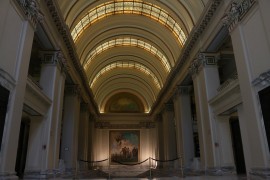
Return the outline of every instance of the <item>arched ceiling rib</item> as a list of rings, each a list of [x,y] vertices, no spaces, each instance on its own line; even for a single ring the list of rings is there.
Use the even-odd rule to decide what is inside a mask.
[[[100,111],[104,110],[105,103],[112,95],[120,92],[124,93],[128,92],[138,97],[143,102],[145,109],[150,110],[166,80],[171,70],[180,56],[182,48],[188,36],[195,24],[198,20],[208,0],[195,0],[193,1],[181,0],[80,0],[57,0],[63,16],[69,28],[74,41],[77,53],[79,55],[81,64],[89,81],[89,86],[94,94],[94,98],[99,107]]]
[[[157,77],[158,81],[162,82],[162,84],[164,84],[168,75],[161,63],[156,59],[156,57],[142,49],[139,49],[135,47],[116,47],[111,49],[110,49],[104,53],[101,54],[93,60],[93,61],[90,67],[89,65],[90,70],[86,71],[88,72],[87,76],[90,83],[93,79],[94,79],[95,75],[105,67],[113,63],[118,62],[124,62],[128,61],[133,62],[139,64],[141,64],[146,67]]]
[[[83,62],[82,64],[85,70],[87,71],[88,67],[89,67],[92,60],[99,54],[111,48],[119,46],[131,46],[141,48],[152,54],[157,57],[163,66],[166,72],[170,72],[171,68],[171,66],[166,56],[159,50],[154,46],[142,40],[128,37],[123,37],[121,38],[113,39],[102,44],[98,46],[90,52],[89,53],[86,58]]]
[[[164,54],[167,58],[172,67],[174,66],[175,62],[181,51],[178,46],[173,36],[169,34],[164,33],[164,29],[160,28],[156,30],[153,23],[146,21],[145,25],[139,22],[143,19],[136,19],[132,18],[127,20],[127,23],[122,21],[120,22],[126,26],[119,26],[119,22],[111,22],[111,21],[107,23],[109,28],[103,27],[103,25],[98,23],[96,26],[99,29],[93,29],[84,35],[80,42],[77,46],[77,50],[81,60],[81,64],[86,59],[88,55],[93,49],[102,44],[108,41],[119,38],[128,37],[140,40],[150,44],[155,47]],[[155,30],[157,34],[152,34]]]
[[[142,64],[132,61],[117,61],[119,62],[115,62],[108,65],[99,71],[95,76],[92,81],[88,82],[90,83],[90,87],[92,88],[102,75],[103,75],[110,72],[111,71],[121,69],[126,69],[135,70],[139,72],[139,73],[143,73],[147,76],[150,76],[156,87],[157,88],[160,90],[162,88],[163,84],[163,83],[159,81],[155,74],[148,68],[146,67]]]
[[[146,2],[139,0],[127,0],[125,1],[110,1],[99,5],[91,9],[78,21],[74,27],[72,27],[71,35],[75,43],[79,37],[80,38],[81,34],[90,26],[94,25],[95,22],[102,19],[112,15],[123,14],[130,14],[141,15],[154,20],[167,27],[175,36],[179,42],[182,47],[186,40],[187,34],[182,30],[186,27],[181,27],[177,21],[165,10],[158,6],[151,3]]]
[[[138,92],[133,89],[125,89],[117,88],[119,89],[115,89],[109,94],[107,94],[107,95],[100,104],[100,107],[99,108],[101,112],[105,112],[105,109],[106,105],[111,97],[112,97],[117,94],[124,93],[129,93],[134,95],[142,102],[145,112],[148,113],[149,111],[149,104],[148,104],[146,99],[142,96],[142,94]]]

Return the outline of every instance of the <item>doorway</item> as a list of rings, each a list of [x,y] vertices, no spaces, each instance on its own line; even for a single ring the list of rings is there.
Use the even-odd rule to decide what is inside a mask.
[[[28,145],[29,134],[30,128],[30,120],[25,118],[21,120],[21,122],[19,138],[18,145],[17,154],[15,170],[17,174],[17,175],[20,179],[23,178],[26,162],[27,151]]]
[[[233,150],[234,158],[236,169],[237,174],[246,174],[246,171],[245,162],[243,150],[242,141],[240,129],[238,117],[233,117],[231,118],[230,119],[230,124],[231,134]]]

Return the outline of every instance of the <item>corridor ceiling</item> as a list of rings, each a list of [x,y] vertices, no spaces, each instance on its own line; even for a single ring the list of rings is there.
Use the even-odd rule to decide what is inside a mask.
[[[64,19],[69,28],[82,66],[87,76],[89,85],[92,91],[100,112],[104,112],[106,104],[115,96],[124,98],[118,94],[121,94],[136,97],[142,103],[144,113],[148,113],[151,109],[165,83],[168,76],[179,58],[182,49],[193,27],[200,17],[208,0],[57,0]]]

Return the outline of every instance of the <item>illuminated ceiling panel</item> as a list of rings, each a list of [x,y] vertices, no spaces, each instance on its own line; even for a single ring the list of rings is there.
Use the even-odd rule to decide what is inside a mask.
[[[128,62],[121,61],[117,61],[119,62],[112,63],[108,65],[101,70],[97,73],[92,81],[92,82],[89,83],[91,88],[94,86],[100,76],[101,76],[107,72],[108,72],[114,69],[119,68],[128,68],[137,70],[151,77],[154,83],[159,90],[162,88],[163,84],[159,82],[159,81],[152,71],[148,69],[148,68],[143,65],[139,63],[137,63],[133,61],[126,61]]]
[[[139,0],[118,0],[114,1],[111,1],[100,5],[92,9],[76,24],[71,33],[72,37],[75,43],[84,31],[86,29],[97,21],[111,15],[120,14],[136,14],[145,16],[157,21],[168,28],[174,35],[181,46],[184,44],[187,38],[185,34],[179,24],[170,16],[168,12],[156,5],[146,2]]]
[[[138,47],[144,49],[149,52],[156,56],[161,62],[167,73],[170,72],[171,68],[171,67],[166,56],[155,47],[141,40],[128,37],[124,37],[126,38],[120,38],[112,40],[111,40],[100,45],[90,52],[87,57],[86,60],[83,65],[85,70],[87,70],[91,62],[95,57],[96,56],[106,50],[117,46],[131,46]]]

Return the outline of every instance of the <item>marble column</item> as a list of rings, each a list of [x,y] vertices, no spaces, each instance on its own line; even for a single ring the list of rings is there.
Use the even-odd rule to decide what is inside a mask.
[[[173,104],[165,104],[164,107],[164,109],[162,113],[163,131],[163,136],[164,154],[164,159],[167,160],[171,160],[177,158],[176,141],[175,123],[174,118],[174,111]],[[163,165],[166,167],[170,168],[174,167],[174,161],[170,161],[172,162],[167,162]]]
[[[88,161],[94,161],[95,146],[94,142],[95,134],[95,117],[93,115],[89,115],[88,124],[89,128],[88,126],[88,154],[87,158],[88,156]],[[93,164],[88,164],[89,169],[90,168],[92,168]]]
[[[157,141],[157,146],[156,159],[163,160],[165,159],[164,152],[164,138],[163,127],[162,116],[163,115],[159,114],[155,116],[156,125]],[[163,164],[159,162],[157,162],[157,166],[159,167],[163,167]]]
[[[214,116],[212,113],[211,105],[207,102],[217,94],[217,89],[220,84],[217,63],[216,65],[217,59],[217,55],[208,53],[199,53],[197,59],[195,59],[191,65],[190,70],[193,79],[194,89],[196,108],[196,112],[198,124],[198,129],[200,149],[200,158],[201,164],[203,169],[207,170],[209,168],[214,168],[218,165],[218,161],[216,157],[215,150],[215,136],[216,138],[215,129],[215,121]]]
[[[0,52],[1,56],[0,69],[0,84],[7,88],[10,92],[7,114],[6,115],[0,155],[0,179],[10,179],[17,178],[15,172],[16,156],[18,144],[19,134],[22,116],[22,112],[27,78],[28,69],[29,65],[34,34],[36,28],[36,24],[41,20],[41,14],[36,2],[34,2],[31,9],[27,6],[16,1],[10,1],[5,0],[1,1],[0,36]],[[24,6],[22,8],[17,6]]]
[[[190,166],[194,157],[194,146],[193,133],[193,129],[192,125],[193,125],[192,119],[191,108],[191,101],[189,91],[190,93],[191,87],[189,86],[178,86],[176,92],[174,96],[174,107],[176,126],[176,135],[177,149],[177,153],[180,158],[181,155],[182,159],[183,165],[186,168],[190,168]]]
[[[76,85],[70,85],[65,87],[64,105],[63,120],[62,138],[61,151],[61,159],[63,159],[65,164],[66,170],[67,171],[74,171],[77,165],[78,151],[78,130],[79,126],[80,110],[80,88]]]
[[[60,140],[63,103],[65,82],[66,75],[65,73],[67,69],[65,65],[66,60],[65,59],[60,51],[41,51],[40,56],[42,64],[41,69],[41,74],[39,83],[43,90],[43,91],[52,102],[50,107],[46,115],[43,120],[44,120],[43,126],[44,126],[42,138],[44,143],[43,148],[45,151],[44,159],[41,171],[46,171],[55,169],[59,169],[59,162]]]
[[[81,103],[80,117],[79,124],[79,130],[78,149],[78,156],[79,160],[82,160],[87,161],[88,159],[88,145],[89,139],[88,141],[89,135],[89,115],[88,104],[86,103]],[[88,165],[88,163],[86,162],[80,161],[80,167],[79,165],[80,170],[84,170],[87,169]]]
[[[269,162],[270,157],[265,128],[259,100],[258,96],[258,92],[263,89],[270,86],[269,80],[270,54],[269,47],[270,35],[269,31],[270,27],[269,18],[269,1],[259,0],[248,0],[244,1],[240,1],[231,5],[237,8],[231,8],[230,11],[225,14],[224,18],[224,22],[227,26],[230,32],[238,75],[239,83],[241,91],[242,104],[238,106],[239,123],[240,127],[244,153],[246,168],[246,170],[251,177],[255,179],[253,176],[267,177],[265,174],[269,174],[270,160]]]

